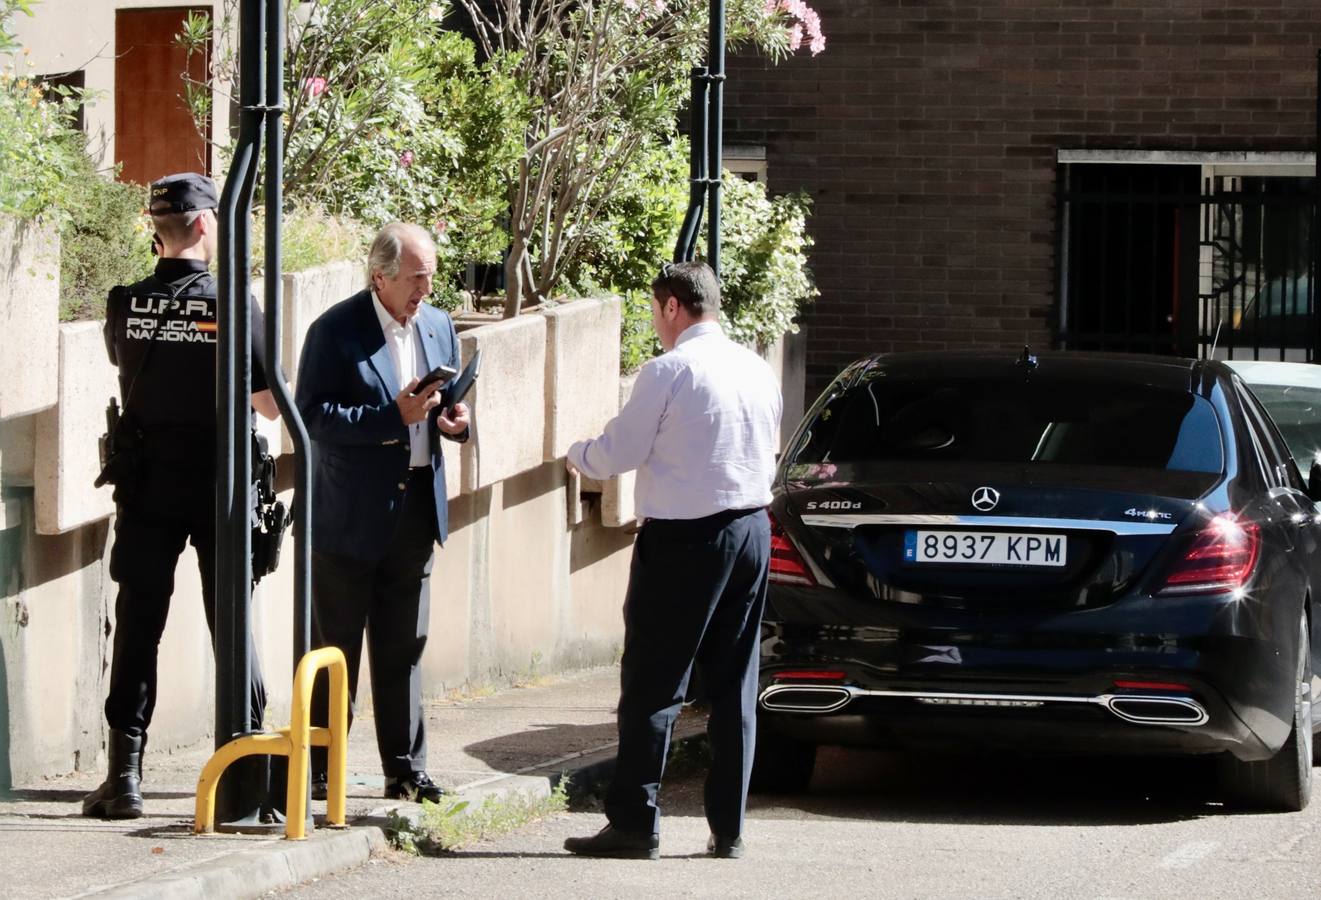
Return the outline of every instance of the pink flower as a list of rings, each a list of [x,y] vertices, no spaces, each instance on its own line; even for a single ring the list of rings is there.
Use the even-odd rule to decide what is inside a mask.
[[[448,222],[443,219],[437,219],[434,224],[434,230],[437,235],[444,235],[448,228]]]
[[[303,87],[305,92],[310,96],[315,98],[326,91],[328,82],[324,77],[318,76],[308,78],[304,79]]]
[[[768,14],[783,13],[788,19],[789,51],[796,51],[806,44],[813,56],[825,50],[826,41],[821,26],[819,14],[803,0],[765,0],[765,9]]]
[[[406,150],[399,156],[399,164],[405,168],[411,167],[414,161],[414,153],[410,150]]]

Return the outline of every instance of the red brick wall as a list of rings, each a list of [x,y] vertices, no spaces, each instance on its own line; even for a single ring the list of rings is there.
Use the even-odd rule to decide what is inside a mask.
[[[814,0],[829,44],[825,52],[814,59],[804,51],[777,66],[755,59],[731,58],[726,99],[726,141],[766,145],[771,191],[806,190],[814,199],[812,265],[823,295],[807,317],[809,400],[848,361],[874,351],[1050,344],[1053,334],[1056,151],[1060,149],[1310,150],[1315,146],[1316,53],[1321,44],[1321,0]]]

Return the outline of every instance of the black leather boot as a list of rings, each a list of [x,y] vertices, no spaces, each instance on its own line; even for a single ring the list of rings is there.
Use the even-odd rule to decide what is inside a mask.
[[[96,790],[85,797],[83,803],[83,815],[91,817],[118,819],[137,818],[143,816],[143,798],[141,792],[141,773],[142,751],[145,744],[145,737],[134,736],[112,729],[109,736],[109,762],[107,778]]]

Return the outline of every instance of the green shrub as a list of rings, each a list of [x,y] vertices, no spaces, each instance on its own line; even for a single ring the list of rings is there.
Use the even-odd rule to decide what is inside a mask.
[[[507,245],[507,181],[523,150],[523,126],[531,100],[511,75],[511,60],[479,64],[472,41],[445,26],[448,4],[434,0],[313,0],[288,6],[284,171],[286,199],[377,226],[393,221],[411,221],[428,228],[436,239],[438,262],[437,293],[444,305],[458,304],[457,283],[468,263],[496,263]],[[185,83],[185,95],[199,121],[209,115],[210,86],[235,93],[235,47],[224,37],[215,45],[208,84]],[[238,0],[215,3],[215,25],[207,12],[191,15],[177,40],[188,53],[207,53],[214,34],[233,35]]]
[[[63,91],[56,102],[44,101],[42,89],[28,77],[12,31],[12,20],[16,12],[31,16],[29,0],[0,0],[0,211],[25,220],[41,215],[58,221],[70,196],[69,176],[82,162],[84,141],[81,133],[71,126],[72,115],[80,98],[72,92]]]
[[[372,235],[368,226],[349,217],[331,214],[313,203],[299,203],[285,212],[281,229],[282,271],[297,272],[334,262],[365,260]],[[252,229],[252,267],[254,276],[264,271],[265,219],[263,210],[259,207],[254,214]]]
[[[115,285],[132,283],[146,277],[153,268],[150,220],[142,212],[147,190],[139,185],[113,182],[97,174],[84,153],[82,167],[68,182],[82,200],[69,208],[61,235],[61,320],[97,319],[103,317],[107,292]]]
[[[626,374],[636,371],[650,359],[663,351],[652,324],[651,291],[647,290],[628,292],[623,297],[621,328],[621,373]]]
[[[819,294],[807,265],[806,251],[813,245],[805,230],[811,201],[804,193],[769,198],[764,185],[743,180],[726,171],[723,183],[721,263],[722,287],[722,323],[727,334],[735,340],[764,351],[785,333],[797,333],[794,317]]]

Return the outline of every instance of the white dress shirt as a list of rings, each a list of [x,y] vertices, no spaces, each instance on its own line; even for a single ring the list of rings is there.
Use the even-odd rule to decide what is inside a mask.
[[[400,389],[414,377],[420,377],[428,373],[416,326],[416,320],[410,320],[407,326],[400,325],[381,302],[373,289],[374,307],[397,374],[400,380]],[[428,419],[409,425],[410,467],[429,466],[431,461],[428,437],[426,431]]]
[[[586,476],[599,480],[637,468],[635,507],[640,519],[695,519],[727,510],[758,508],[769,504],[778,445],[782,400],[776,377],[767,363],[751,351],[727,339],[716,321],[701,321],[681,332],[672,351],[644,364],[628,401],[599,437],[571,445],[567,459]]]

